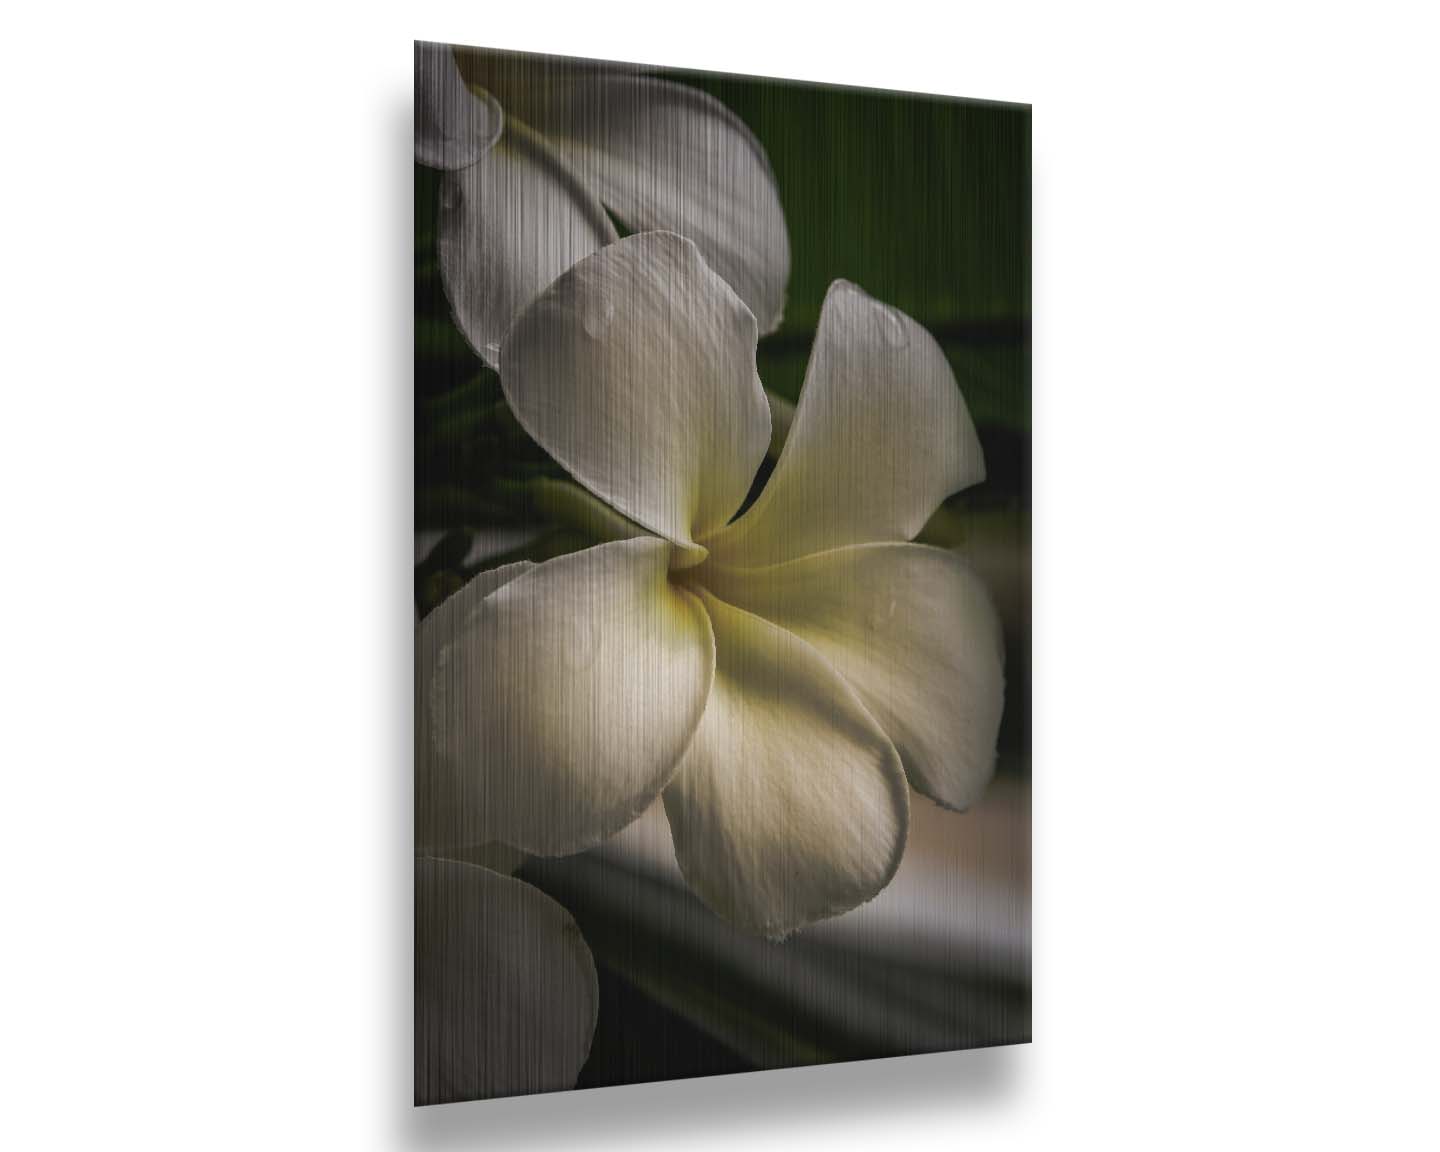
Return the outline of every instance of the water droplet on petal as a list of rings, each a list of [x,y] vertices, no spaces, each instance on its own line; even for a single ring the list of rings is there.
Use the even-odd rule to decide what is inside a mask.
[[[870,630],[884,630],[891,626],[896,611],[897,603],[895,597],[890,597],[886,601],[873,603],[867,615],[867,625]]]
[[[593,339],[600,338],[614,318],[615,308],[612,300],[602,298],[589,302],[585,307],[582,322],[586,335]]]

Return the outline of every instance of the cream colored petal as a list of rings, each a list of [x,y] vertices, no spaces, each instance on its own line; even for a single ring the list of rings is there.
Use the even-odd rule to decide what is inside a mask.
[[[704,718],[664,799],[678,862],[689,884],[709,907],[747,931],[779,938],[812,921],[844,912],[875,896],[892,877],[903,852],[908,818],[908,796],[901,764],[893,746],[844,680],[813,648],[787,631],[701,593],[717,639],[717,668]]]
[[[1003,644],[999,620],[984,585],[957,554],[914,544],[881,544],[834,550],[768,569],[724,572],[706,569],[706,584],[714,593],[791,631],[821,652],[853,688],[897,748],[913,787],[946,807],[964,809],[978,799],[992,775],[1004,693]]]
[[[585,259],[561,277],[524,311],[506,337],[501,352],[501,382],[513,412],[527,431],[582,484],[628,518],[692,551],[691,562],[704,558],[693,537],[724,525],[742,502],[770,441],[769,411],[755,367],[756,326],[750,311],[705,263],[692,243],[670,233],[646,233],[626,238]]]
[[[416,672],[417,687],[427,684],[434,671],[439,650],[463,633],[487,596],[494,591],[536,567],[531,561],[521,561],[480,572],[458,590],[435,607],[420,624],[417,635]],[[422,717],[417,712],[417,726]]]
[[[417,627],[415,656],[415,777],[418,797],[433,786],[443,749],[433,740],[428,697],[440,652],[469,629],[471,620],[487,595],[536,566],[532,562],[522,561],[480,573],[434,608]]]
[[[516,315],[553,280],[579,260],[617,237],[614,227],[600,205],[532,131],[511,117],[499,142],[474,164],[445,175],[440,190],[437,247],[443,282],[458,327],[477,352],[490,366],[497,366],[499,343]]]
[[[414,1103],[431,1104],[560,1090],[573,1087],[590,1049],[598,1012],[598,982],[593,958],[573,919],[561,906],[534,887],[476,865],[423,858],[415,864],[415,994]]]
[[[609,543],[547,561],[489,593],[446,640],[421,636],[436,645],[432,671],[421,686],[435,750],[430,771],[417,788],[417,843],[429,854],[443,855],[446,847],[499,841],[538,855],[561,855],[588,848],[624,827],[661,793],[702,715],[713,670],[713,642],[707,617],[695,598],[673,587],[668,579],[670,545],[650,537]]]
[[[799,402],[775,472],[754,504],[738,521],[702,542],[721,563],[758,567],[849,544],[912,539],[944,497],[984,478],[983,455],[971,418],[944,354],[929,333],[903,313],[878,302],[848,282],[836,281],[827,294]]]
[[[449,45],[416,41],[415,46],[415,155],[417,162],[440,169],[455,170],[475,163],[496,143],[503,129],[504,117],[501,107],[488,92],[469,90],[461,77]]]

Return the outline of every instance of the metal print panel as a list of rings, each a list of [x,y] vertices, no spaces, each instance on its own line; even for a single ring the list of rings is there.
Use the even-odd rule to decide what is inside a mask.
[[[419,43],[415,47],[415,1103],[424,1104],[1022,1042],[1030,1038],[1029,107],[828,87]]]

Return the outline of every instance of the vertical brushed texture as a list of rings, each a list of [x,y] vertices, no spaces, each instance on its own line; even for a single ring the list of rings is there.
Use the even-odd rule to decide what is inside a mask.
[[[416,431],[417,779],[415,1101],[421,1104],[1029,1041],[1030,1035],[1030,260],[1029,107],[489,52],[416,46]],[[502,844],[503,828],[467,809],[435,814],[454,794],[434,782],[467,771],[475,732],[515,728],[517,716],[483,714],[475,685],[530,685],[529,707],[545,715],[586,707],[585,735],[551,786],[557,814],[574,808],[567,781],[600,771],[606,749],[684,747],[675,719],[636,705],[625,715],[608,714],[634,685],[669,674],[676,691],[698,691],[695,670],[670,642],[713,593],[702,568],[661,578],[674,600],[653,611],[627,591],[592,595],[584,573],[617,570],[648,533],[574,483],[516,419],[499,386],[504,331],[545,283],[616,238],[658,227],[683,232],[755,315],[772,440],[742,509],[776,476],[832,282],[845,279],[905,318],[896,341],[922,338],[927,388],[954,377],[962,397],[899,392],[911,377],[881,380],[867,359],[873,312],[830,341],[828,372],[876,379],[876,392],[840,410],[844,456],[871,487],[856,495],[823,476],[778,508],[758,565],[850,541],[833,525],[866,508],[868,539],[910,540],[959,555],[999,614],[1005,690],[994,772],[946,810],[921,794],[962,796],[918,773],[901,738],[884,768],[909,796],[898,869],[872,900],[775,941],[713,903],[745,878],[740,865],[708,885],[682,872],[659,795],[619,834],[567,855],[533,856]],[[853,696],[823,628],[780,661],[772,632],[747,633],[748,660],[723,665],[751,706],[732,710],[725,748],[745,750],[747,779],[763,779],[795,687],[776,672],[815,651],[826,672],[809,677],[806,722],[880,726],[887,689],[915,671],[878,641],[889,621],[943,608],[871,599],[846,643],[880,664]],[[774,805],[747,823],[775,830],[774,852],[747,855],[777,903],[830,852],[858,877],[875,873],[864,842],[844,853],[845,836],[883,837],[895,814],[827,807],[822,829],[804,806],[805,753],[785,750],[785,788],[748,788]],[[487,595],[522,598],[539,564],[600,545],[608,558],[571,562],[575,583],[553,577],[564,603],[532,632],[479,619]],[[612,618],[628,620],[654,648],[602,666],[629,670],[587,696],[560,682],[579,663],[608,658]],[[839,757],[812,767],[828,797],[884,795],[843,775],[866,770]],[[944,492],[985,477],[890,537],[883,534],[913,496],[912,490]],[[481,627],[504,640],[478,670],[459,668],[462,641]],[[937,722],[912,744],[930,753],[942,725],[986,710],[931,703]],[[744,785],[724,779],[685,794],[745,804]],[[925,431],[974,419],[969,435],[926,448]],[[841,573],[814,603],[858,594],[859,580]],[[539,756],[547,745],[531,728],[507,745]],[[890,435],[900,412],[918,429],[911,447]],[[705,826],[719,844],[745,831]],[[957,674],[980,676],[984,664],[956,662]]]

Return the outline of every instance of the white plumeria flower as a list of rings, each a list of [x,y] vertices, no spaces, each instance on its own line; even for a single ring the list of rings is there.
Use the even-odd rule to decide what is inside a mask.
[[[617,539],[537,565],[517,564],[482,574],[439,607],[421,626],[420,686],[435,753],[416,793],[419,839],[434,848],[499,840],[542,856],[578,852],[621,830],[662,793],[678,861],[691,887],[715,910],[746,930],[776,937],[869,900],[887,884],[899,864],[909,821],[907,782],[945,807],[966,808],[991,777],[1003,693],[1000,625],[982,584],[954,553],[909,543],[945,496],[984,478],[981,445],[942,350],[916,322],[840,280],[828,291],[794,421],[773,475],[746,514],[734,520],[770,441],[770,415],[755,365],[757,321],[689,241],[666,232],[633,235],[581,261],[531,304],[504,337],[501,386],[520,423],[578,482],[616,511]]]
[[[501,339],[518,312],[559,274],[619,236],[605,208],[632,230],[668,229],[691,239],[770,332],[782,321],[790,249],[777,189],[765,151],[746,126],[719,102],[693,88],[640,74],[636,68],[416,42],[415,159],[445,172],[440,193],[437,247],[443,280],[458,326],[474,348],[494,368]],[[456,65],[457,52],[466,65],[466,79]]]
[[[415,871],[415,1103],[428,1104],[568,1089],[573,1087],[590,1049],[598,1013],[598,979],[591,953],[569,913],[548,896],[524,882],[482,866],[449,860],[419,859]]]

